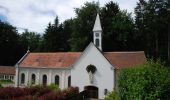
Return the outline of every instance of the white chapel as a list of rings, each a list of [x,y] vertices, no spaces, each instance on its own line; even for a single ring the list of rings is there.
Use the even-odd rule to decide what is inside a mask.
[[[97,15],[93,29],[93,42],[92,42],[87,46],[83,52],[63,52],[41,53],[35,53],[27,51],[27,52],[18,62],[15,66],[16,68],[16,77],[15,86],[25,86],[28,84],[39,84],[48,85],[52,83],[56,84],[57,85],[62,89],[64,89],[71,86],[76,87],[78,87],[80,92],[86,90],[91,90],[95,91],[96,96],[94,97],[97,98],[103,99],[107,93],[107,92],[112,91],[115,89],[116,83],[116,78],[117,80],[116,74],[117,70],[130,66],[144,63],[147,60],[143,51],[123,52],[102,52],[102,28],[101,26],[99,14],[97,14]]]

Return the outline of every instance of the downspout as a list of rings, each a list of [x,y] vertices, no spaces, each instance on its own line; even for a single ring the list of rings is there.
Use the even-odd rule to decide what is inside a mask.
[[[116,89],[116,84],[117,82],[116,79],[117,81],[116,76],[116,67],[114,70],[114,92]]]
[[[114,70],[114,89],[112,90],[117,91],[118,91],[118,69],[116,67]]]
[[[19,87],[19,66],[20,65],[16,64],[16,74],[15,81],[16,79],[15,87]]]

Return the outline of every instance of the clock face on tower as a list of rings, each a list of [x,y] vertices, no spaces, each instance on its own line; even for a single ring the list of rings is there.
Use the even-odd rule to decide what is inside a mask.
[[[95,33],[95,36],[98,37],[99,37],[99,33]]]

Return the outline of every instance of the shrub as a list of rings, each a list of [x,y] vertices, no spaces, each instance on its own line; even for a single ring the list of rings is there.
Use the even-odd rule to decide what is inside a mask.
[[[75,88],[71,87],[67,89],[62,91],[59,91],[55,92],[57,91],[52,91],[46,94],[45,94],[38,98],[38,100],[77,100],[77,97],[79,92],[78,88]]]
[[[118,92],[115,91],[111,91],[113,92],[108,93],[106,97],[105,96],[104,100],[120,100],[119,97],[119,96]]]
[[[10,100],[36,100],[34,99],[43,100],[77,100],[77,96],[79,92],[78,89],[79,88],[75,88],[71,87],[65,90],[61,91],[59,90],[55,91],[49,88],[51,88],[54,86],[48,87],[44,87],[40,85],[37,86],[36,86],[21,88],[7,87],[0,89],[0,100],[2,99],[5,100],[3,99]],[[56,90],[56,87],[55,88]]]
[[[163,66],[163,64],[158,61],[155,62],[151,60],[146,63],[146,64],[134,67],[135,68],[124,69],[120,71],[118,82],[118,87],[120,98],[120,99],[133,100],[155,100],[164,98],[169,99],[170,99],[170,96],[164,95],[166,94],[170,94],[168,91],[168,89],[170,86],[170,73],[169,69]]]
[[[0,90],[0,96],[1,100],[3,98],[11,98],[20,96],[24,95],[24,92],[22,88],[6,87],[1,89]]]
[[[2,84],[4,84],[15,83],[13,81],[9,80],[0,80],[1,85]]]
[[[52,90],[56,91],[60,90],[59,86],[54,84],[54,83],[51,84],[47,86],[47,87]]]
[[[52,91],[51,89],[47,87],[43,87],[42,85],[36,85],[38,86],[33,86],[29,88],[28,87],[24,88],[24,89],[26,93],[24,94],[31,95],[35,95],[40,96],[49,92]]]
[[[29,98],[27,97],[31,98],[29,96],[35,97],[43,95],[52,91],[52,90],[46,87],[38,86],[34,86],[29,88],[28,87],[22,88],[7,87],[0,89],[0,99],[11,98],[21,97],[24,98],[26,97]]]
[[[45,94],[38,98],[38,100],[66,100],[66,94],[63,92],[59,91],[57,92],[53,91],[51,92],[50,92],[46,94]]]
[[[78,87],[69,87],[69,88],[63,91],[64,93],[65,91],[66,96],[66,100],[77,100],[78,95],[79,91]]]

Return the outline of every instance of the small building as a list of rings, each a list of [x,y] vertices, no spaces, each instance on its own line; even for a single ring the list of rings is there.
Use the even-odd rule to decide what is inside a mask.
[[[15,77],[15,67],[13,66],[0,66],[0,80],[12,80],[14,83]]]
[[[140,64],[144,63],[147,60],[143,51],[123,52],[102,52],[102,30],[99,16],[97,13],[97,15],[93,30],[93,43],[91,42],[86,48],[83,52],[64,52],[42,53],[33,53],[28,51],[21,59],[16,65],[16,86],[25,86],[30,83],[31,84],[39,84],[48,85],[52,83],[56,84],[57,85],[62,89],[64,89],[70,86],[79,87],[80,92],[81,91],[87,91],[90,93],[95,94],[91,97],[96,98],[98,98],[103,99],[107,93],[108,91],[112,91],[115,89],[116,85],[116,73],[117,69],[121,69],[122,68]]]

